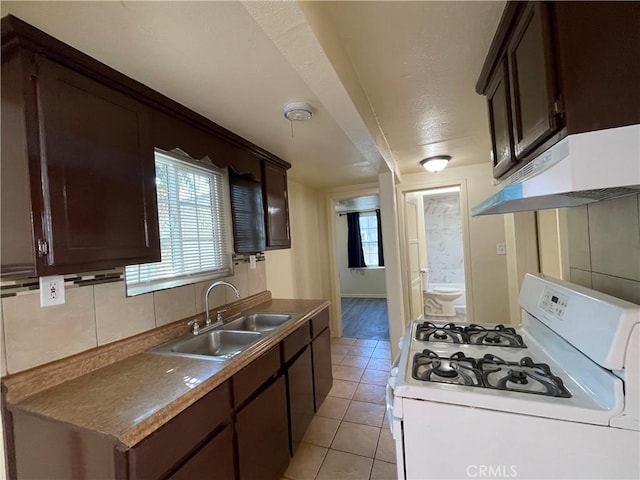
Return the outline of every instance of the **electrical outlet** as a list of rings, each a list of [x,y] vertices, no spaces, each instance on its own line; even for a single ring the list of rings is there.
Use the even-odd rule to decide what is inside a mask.
[[[496,246],[496,251],[497,255],[506,255],[506,247],[505,243],[497,243]]]
[[[256,269],[256,256],[254,255],[250,255],[249,258],[249,269]]]
[[[41,307],[45,307],[55,305],[60,305],[65,303],[65,298],[64,277],[60,275],[53,276],[41,277],[39,279],[40,295],[40,301]]]

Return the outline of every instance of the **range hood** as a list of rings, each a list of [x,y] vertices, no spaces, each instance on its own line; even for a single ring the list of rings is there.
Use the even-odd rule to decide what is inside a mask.
[[[623,196],[640,193],[640,125],[628,126],[571,135],[566,137],[502,182],[498,192],[472,209],[472,216],[518,212],[577,206]]]

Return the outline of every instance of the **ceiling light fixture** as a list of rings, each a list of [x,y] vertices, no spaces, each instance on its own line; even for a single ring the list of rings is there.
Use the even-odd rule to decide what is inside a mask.
[[[308,104],[304,102],[290,102],[285,105],[284,110],[284,117],[290,121],[306,121],[312,118],[312,107]]]
[[[420,165],[428,171],[435,173],[442,171],[447,165],[451,158],[451,156],[447,155],[439,155],[437,156],[429,157],[421,161],[420,160]]]

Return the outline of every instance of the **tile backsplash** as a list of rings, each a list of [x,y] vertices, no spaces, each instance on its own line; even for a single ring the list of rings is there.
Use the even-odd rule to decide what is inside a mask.
[[[569,252],[570,280],[574,283],[588,287],[640,305],[640,195],[633,195],[622,198],[595,203],[585,206],[567,209],[567,217]]]
[[[2,375],[15,373],[141,333],[166,324],[204,312],[204,293],[210,282],[204,282],[126,298],[122,272],[112,271],[105,274],[98,272],[89,274],[65,276],[66,304],[40,308],[37,279],[3,283],[1,317],[2,323]],[[236,263],[234,275],[225,279],[238,287],[243,298],[266,290],[266,262],[258,261],[255,269],[249,269],[249,263]],[[236,300],[233,292],[226,288],[218,288],[211,292],[210,308]]]

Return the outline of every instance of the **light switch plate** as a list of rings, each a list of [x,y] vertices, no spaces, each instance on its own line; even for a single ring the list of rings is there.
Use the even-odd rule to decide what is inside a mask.
[[[40,295],[40,303],[41,307],[44,307],[56,305],[60,305],[65,303],[65,298],[64,277],[60,275],[53,276],[41,277],[39,279]]]
[[[506,255],[506,247],[505,243],[497,243],[496,246],[496,254],[499,255]]]

